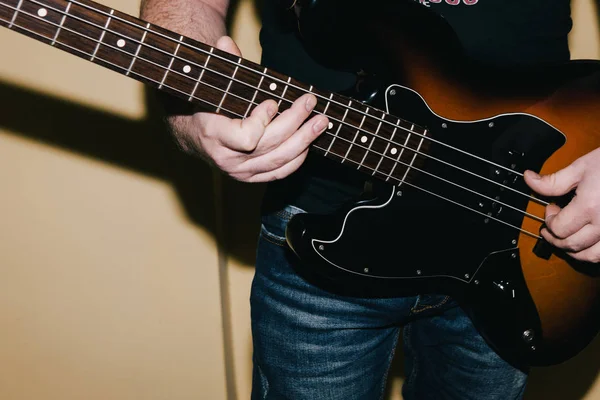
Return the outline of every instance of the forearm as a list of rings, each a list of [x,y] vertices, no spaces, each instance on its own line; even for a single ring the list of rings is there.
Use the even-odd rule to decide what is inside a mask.
[[[140,14],[141,18],[149,22],[210,45],[214,46],[217,40],[226,34],[225,21],[229,0],[142,0]],[[157,98],[162,106],[166,119],[167,125],[180,148],[190,153],[196,147],[196,153],[202,153],[197,144],[192,143],[193,137],[190,133],[194,128],[195,124],[192,117],[197,110],[193,104],[176,98],[158,91]]]
[[[214,45],[217,39],[226,34],[225,21],[229,0],[142,0],[141,5],[141,18],[147,21],[200,41],[210,45]]]

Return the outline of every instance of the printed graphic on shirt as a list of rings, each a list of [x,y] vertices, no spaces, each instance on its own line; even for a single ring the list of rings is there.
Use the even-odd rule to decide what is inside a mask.
[[[444,3],[449,5],[456,6],[461,5],[461,4],[469,6],[475,5],[480,1],[478,0],[414,0],[427,7],[430,7],[432,3],[433,4]]]

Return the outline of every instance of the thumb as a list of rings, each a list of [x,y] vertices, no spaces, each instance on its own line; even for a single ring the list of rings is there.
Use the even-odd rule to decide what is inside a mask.
[[[227,36],[223,36],[217,40],[215,47],[220,50],[233,54],[240,57],[242,56],[240,49],[238,47],[231,37]]]
[[[579,165],[571,164],[565,168],[554,173],[547,175],[541,176],[531,170],[525,171],[524,175],[525,181],[530,188],[541,195],[548,196],[560,196],[566,194],[576,187],[579,183],[583,174],[583,168]]]

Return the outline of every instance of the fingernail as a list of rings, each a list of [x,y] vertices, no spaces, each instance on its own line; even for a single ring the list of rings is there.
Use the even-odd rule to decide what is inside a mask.
[[[277,107],[274,105],[270,105],[267,111],[269,117],[273,117],[276,113],[277,111]]]
[[[316,98],[313,96],[311,96],[307,99],[306,104],[306,110],[308,111],[312,111],[312,110],[316,104]]]
[[[530,177],[537,180],[541,179],[541,176],[535,172],[530,170],[529,173]]]
[[[324,130],[326,126],[325,121],[326,120],[320,119],[314,124],[313,128],[314,132],[318,133]]]

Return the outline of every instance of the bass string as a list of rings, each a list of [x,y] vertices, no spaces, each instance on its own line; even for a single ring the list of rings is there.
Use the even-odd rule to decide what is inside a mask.
[[[393,159],[383,154],[374,152],[380,156],[388,158],[398,163],[403,164],[413,169],[426,174],[462,189],[485,198],[496,202],[496,203],[513,209],[520,213],[539,222],[544,222],[541,218],[523,211],[511,205],[500,202],[485,195],[474,191],[423,170],[412,166],[399,160]],[[540,237],[508,223],[504,221],[488,215],[480,211],[466,206],[442,195],[430,191],[390,175],[385,175],[401,184],[406,184],[467,209],[481,215],[512,227],[538,239]],[[356,144],[347,139],[338,137],[328,132],[327,134],[338,139],[344,140],[352,144],[366,149],[363,145]],[[57,40],[57,43],[89,56],[92,54],[83,52]],[[18,25],[12,25],[41,37],[45,38],[45,36]],[[99,60],[120,69],[124,70],[125,68],[121,67],[106,60],[96,57]],[[200,98],[194,97],[195,99],[217,108],[217,105]],[[225,111],[237,117],[243,117],[242,115],[222,107],[221,108]],[[332,151],[328,151],[335,155],[359,165],[359,163],[351,159],[348,159]],[[187,95],[188,94],[179,90],[162,84],[170,89]],[[379,172],[368,166],[362,166],[362,167],[375,172]],[[315,145],[312,145],[322,150],[327,151]],[[145,78],[158,83],[160,82]],[[9,22],[3,19],[0,19],[5,22]]]
[[[476,159],[497,168],[502,169],[517,176],[524,176],[518,172],[474,154],[465,151],[420,133],[385,120],[385,117],[380,118],[323,96],[259,71],[250,68],[238,62],[232,61],[215,53],[181,42],[176,42],[174,39],[148,28],[96,9],[86,4],[81,3],[75,0],[68,1],[81,6],[103,15],[113,18],[147,32],[158,35],[172,42],[180,44],[197,51],[220,59],[225,62],[245,69],[260,76],[267,77],[306,93],[310,93],[328,102],[334,103],[345,109],[354,111],[392,127],[437,144]],[[525,197],[529,200],[545,206],[549,203],[529,194],[518,190],[459,166],[413,149],[405,145],[391,141],[376,134],[339,119],[327,116],[343,125],[403,148],[425,157],[444,164],[503,188]],[[273,94],[263,89],[254,87],[246,82],[230,77],[220,72],[203,66],[179,56],[171,54],[161,49],[146,44],[121,34],[55,8],[48,5],[49,8],[62,15],[77,19],[85,23],[114,34],[125,37],[135,43],[196,66],[231,80],[260,91],[287,103],[293,103],[289,100]],[[166,68],[158,64],[152,63],[158,67],[181,76],[186,79],[194,80],[188,76]],[[45,5],[37,0],[26,0],[36,4]],[[97,41],[93,38],[85,37],[90,40]],[[115,49],[125,53],[130,54],[120,49]],[[236,96],[247,102],[247,99]],[[385,115],[384,111],[376,110]],[[15,10],[15,7],[7,6]],[[36,16],[28,14],[36,18]]]

